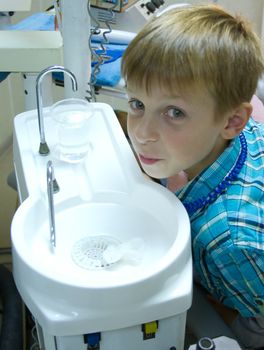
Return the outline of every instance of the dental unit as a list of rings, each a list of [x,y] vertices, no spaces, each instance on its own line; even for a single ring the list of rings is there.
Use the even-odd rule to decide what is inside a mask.
[[[35,148],[39,140],[37,110],[32,110],[16,116],[14,124],[14,159],[20,199],[22,203],[15,214],[12,225],[13,272],[17,287],[26,305],[34,317],[38,331],[39,344],[44,350],[89,349],[150,349],[154,350],[167,349],[183,350],[186,314],[191,304],[192,284],[192,272],[189,218],[182,204],[174,195],[161,186],[144,178],[132,151],[112,108],[104,103],[87,103],[87,123],[89,127],[89,148],[85,157],[76,162],[62,158],[57,151],[58,138],[56,131],[57,126],[52,117],[53,106],[44,108],[43,115],[47,140],[50,150],[48,157],[42,157]],[[53,165],[56,165],[56,178],[60,186],[60,190],[55,196],[53,187],[54,173]],[[71,114],[77,113],[80,106],[75,98],[75,111],[71,109]]]
[[[34,319],[37,331],[39,347],[44,350],[65,350],[69,349],[132,350],[184,350],[186,315],[192,300],[192,267],[189,218],[181,202],[165,188],[144,178],[126,137],[111,106],[104,103],[85,101],[87,83],[82,76],[83,67],[77,67],[79,57],[69,64],[73,53],[69,53],[69,39],[66,34],[72,1],[64,0],[66,15],[63,19],[64,63],[58,62],[40,70],[36,80],[36,108],[17,115],[14,120],[14,162],[20,205],[13,219],[11,230],[14,279],[20,295]],[[71,78],[71,86],[65,85],[65,99],[54,104],[43,107],[42,95],[49,92],[42,87],[44,77],[59,70]],[[76,15],[76,7],[72,12],[72,17]],[[82,39],[74,47],[81,46]]]

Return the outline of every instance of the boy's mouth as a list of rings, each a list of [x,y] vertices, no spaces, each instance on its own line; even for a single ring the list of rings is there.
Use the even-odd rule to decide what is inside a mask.
[[[141,154],[138,155],[138,156],[140,160],[140,162],[147,165],[151,165],[156,163],[162,159],[150,157],[146,156],[144,156]]]

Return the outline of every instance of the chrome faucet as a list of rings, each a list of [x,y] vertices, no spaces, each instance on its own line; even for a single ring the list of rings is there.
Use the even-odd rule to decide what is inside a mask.
[[[40,72],[40,73],[37,78],[36,83],[36,93],[37,103],[38,123],[39,127],[40,139],[39,153],[44,156],[50,153],[49,148],[46,142],[45,135],[44,126],[43,111],[42,92],[41,87],[41,83],[45,75],[51,72],[63,72],[70,76],[70,77],[72,81],[72,87],[73,91],[77,91],[77,81],[75,76],[72,72],[65,68],[61,66],[56,66],[56,65],[47,68]]]
[[[47,184],[48,204],[49,217],[50,235],[50,242],[53,247],[56,247],[56,236],[55,221],[54,200],[53,194],[55,193],[54,185],[55,179],[53,166],[52,161],[49,160],[47,164]]]

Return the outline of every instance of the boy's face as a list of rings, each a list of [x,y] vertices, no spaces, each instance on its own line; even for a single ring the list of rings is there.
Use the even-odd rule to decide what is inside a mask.
[[[192,93],[182,94],[180,92],[176,94],[169,94],[159,88],[153,88],[149,96],[143,89],[132,90],[128,85],[128,91],[127,89],[129,110],[128,115],[128,132],[134,149],[137,155],[143,169],[149,176],[156,178],[166,178],[175,175],[183,170],[188,174],[190,180],[214,161],[223,151],[227,145],[228,141],[223,138],[221,133],[226,124],[227,116],[224,116],[216,123],[214,101],[210,95],[203,89],[195,89]]]

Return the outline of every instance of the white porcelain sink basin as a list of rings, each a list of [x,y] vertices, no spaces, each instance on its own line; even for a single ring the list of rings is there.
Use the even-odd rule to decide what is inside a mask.
[[[47,206],[43,198],[29,198],[19,207],[12,224],[12,237],[15,280],[22,297],[40,323],[48,329],[52,324],[50,331],[59,334],[64,332],[70,316],[75,320],[74,326],[71,322],[71,332],[79,332],[88,325],[96,330],[98,326],[108,329],[114,326],[118,327],[121,320],[112,320],[110,325],[106,315],[116,314],[118,307],[120,313],[127,314],[134,305],[145,304],[152,295],[155,299],[162,292],[162,288],[171,278],[184,273],[190,259],[189,222],[187,215],[180,202],[171,194],[163,188],[145,180],[130,196],[106,196],[104,201],[83,202],[73,199],[55,205],[56,217],[56,248],[52,247],[50,243]],[[82,266],[82,259],[86,258],[89,242],[98,240],[99,244],[104,241],[106,245],[121,244],[132,240],[136,237],[140,237],[139,243],[145,245],[138,248],[137,261],[124,258],[112,264],[99,267]],[[167,316],[185,309],[186,305],[177,298],[177,303],[173,300],[164,300],[156,310],[160,318],[162,313]],[[122,320],[122,325],[129,324],[142,316],[140,308],[135,315]],[[138,195],[143,192],[150,202],[138,201]],[[52,318],[56,313],[56,322],[50,322],[49,313]],[[83,255],[78,261],[78,247]],[[147,311],[142,307],[142,313]]]

